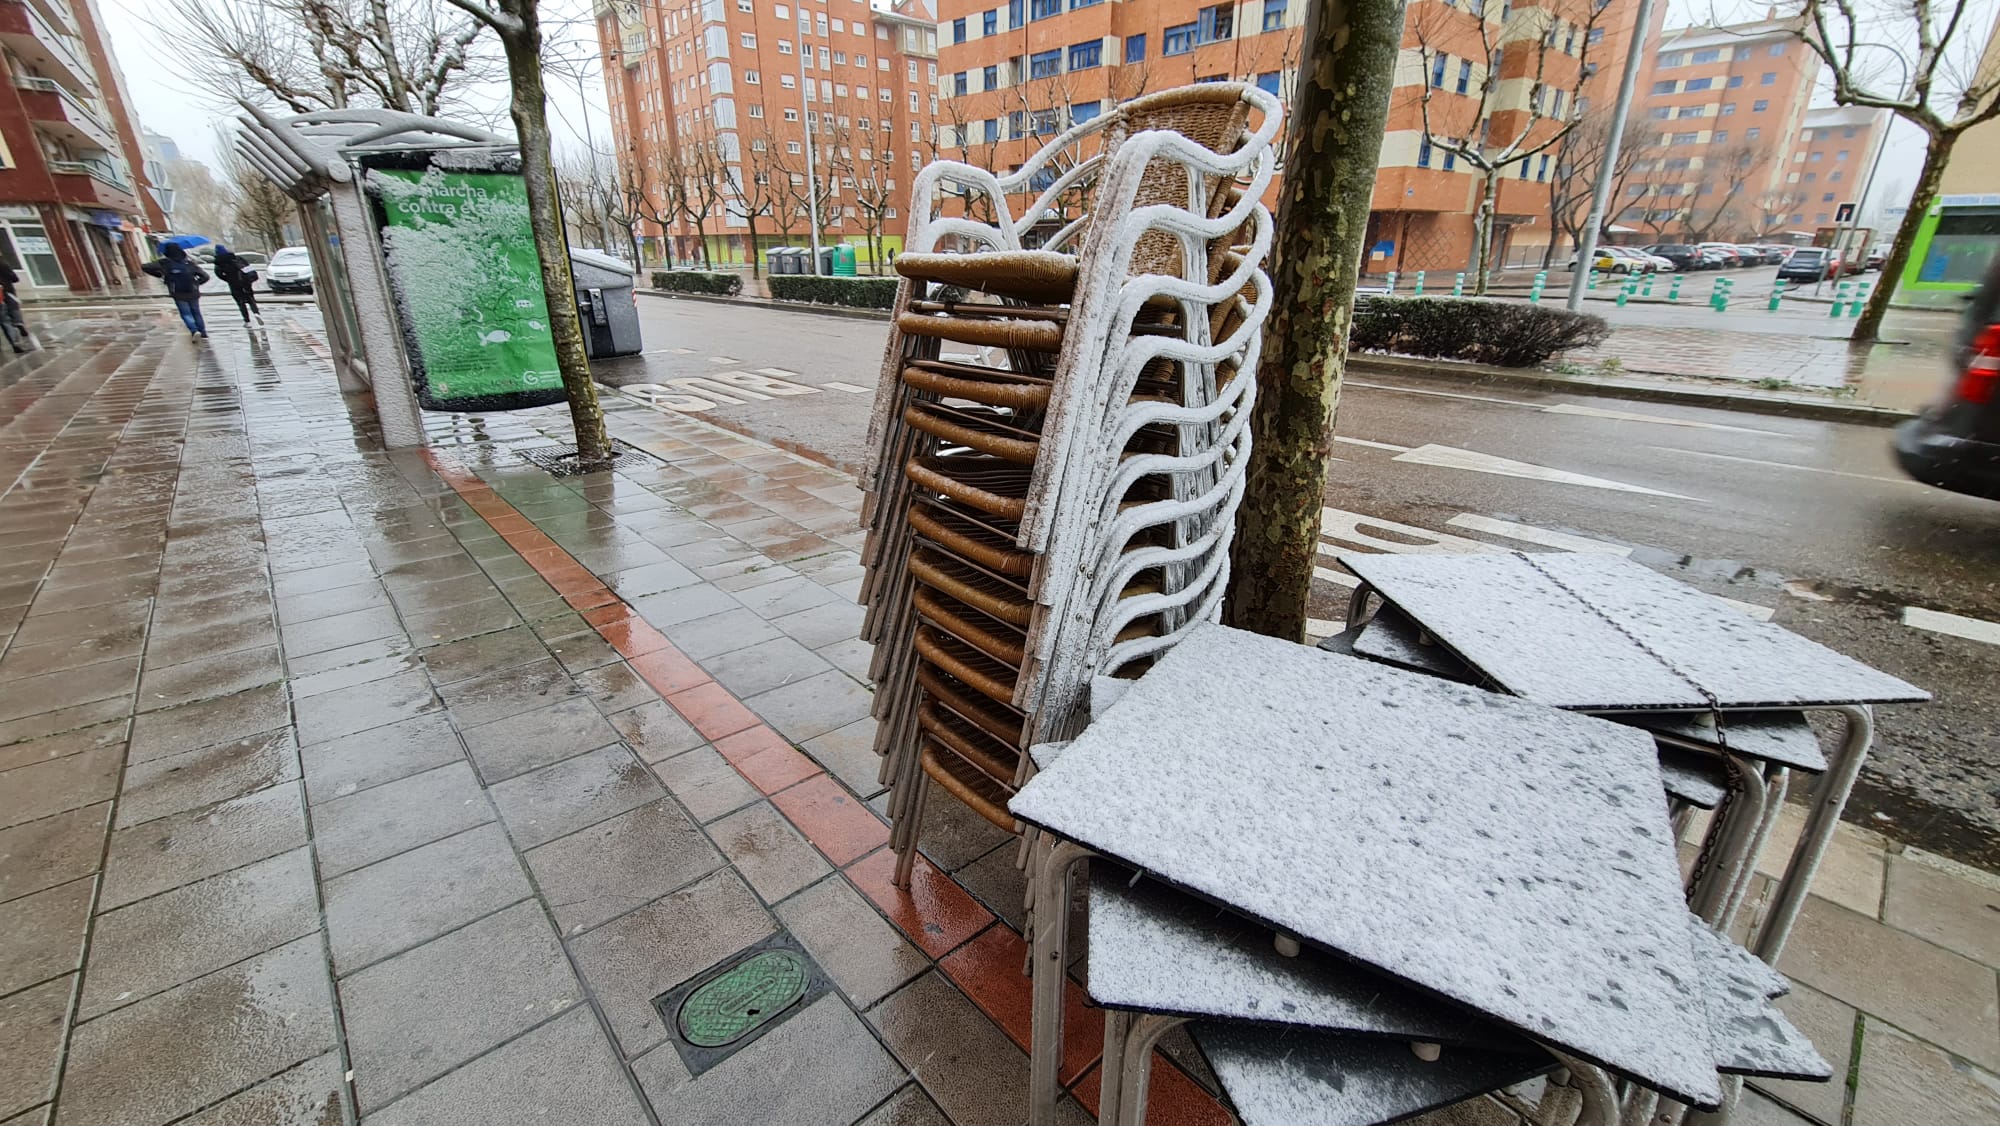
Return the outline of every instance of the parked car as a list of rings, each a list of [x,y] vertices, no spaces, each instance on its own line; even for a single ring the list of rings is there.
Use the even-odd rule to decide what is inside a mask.
[[[1907,474],[1926,484],[1991,500],[2000,500],[2000,258],[1995,262],[1970,300],[1959,333],[1951,381],[1942,400],[1897,428],[1893,442],[1897,460]]]
[[[1639,263],[1617,252],[1617,248],[1600,247],[1595,250],[1593,260],[1594,268],[1602,273],[1617,274],[1626,274],[1642,271]],[[1570,260],[1568,268],[1573,272],[1577,269],[1577,260],[1574,255]]]
[[[1777,270],[1777,279],[1782,281],[1815,283],[1833,279],[1836,275],[1837,259],[1829,249],[1817,247],[1799,247],[1793,249]]]
[[[313,293],[313,287],[310,254],[308,247],[282,247],[259,272],[272,293]]]
[[[1643,252],[1668,260],[1676,270],[1684,271],[1704,268],[1698,248],[1685,244],[1654,244],[1640,248]]]
[[[1883,269],[1891,247],[1886,243],[1879,243],[1870,248],[1866,258],[1866,269],[1873,270]]]
[[[1649,264],[1650,268],[1648,272],[1674,272],[1677,268],[1672,260],[1662,256],[1652,254],[1640,248],[1622,248],[1627,254],[1645,261]]]
[[[1775,265],[1781,263],[1785,255],[1765,246],[1749,244],[1737,244],[1736,248],[1748,264],[1761,266],[1766,265]]]
[[[1706,252],[1711,251],[1720,256],[1725,268],[1733,268],[1744,265],[1740,251],[1734,245],[1722,243],[1710,242],[1699,244],[1700,249]]]
[[[1712,270],[1730,268],[1735,264],[1735,255],[1725,254],[1720,248],[1702,247],[1696,249],[1701,256],[1703,265],[1699,268]]]

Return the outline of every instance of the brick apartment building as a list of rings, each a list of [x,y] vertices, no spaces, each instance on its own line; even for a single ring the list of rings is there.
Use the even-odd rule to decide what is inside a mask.
[[[817,187],[823,240],[853,242],[865,260],[900,248],[912,174],[935,156],[939,109],[936,17],[929,0],[906,0],[879,10],[863,0],[647,0],[614,6],[600,1],[595,11],[623,186],[647,201],[638,217],[648,259],[698,260],[705,242],[711,263],[744,263],[753,253],[777,245],[808,245],[812,188]]]
[[[1796,20],[1765,20],[1737,25],[1696,27],[1667,32],[1657,47],[1635,103],[1634,163],[1613,221],[1630,230],[1621,241],[1658,242],[1776,238],[1800,207],[1789,206],[1806,185],[1796,182],[1792,158],[1819,76],[1819,59],[1799,38]]]
[[[119,71],[92,0],[0,0],[0,57],[8,79],[0,96],[0,256],[18,266],[26,293],[128,291],[140,281],[139,263],[150,254],[145,234],[166,229],[166,219],[143,177],[141,149]]]
[[[1866,181],[1878,147],[1886,140],[1889,111],[1862,107],[1825,107],[1808,109],[1790,156],[1782,193],[1770,202],[1786,206],[1769,208],[1760,217],[1768,228],[1781,228],[1784,234],[1810,235],[1818,228],[1837,224],[1838,204],[1859,201],[1859,194]],[[1878,183],[1874,196],[1882,194]]]

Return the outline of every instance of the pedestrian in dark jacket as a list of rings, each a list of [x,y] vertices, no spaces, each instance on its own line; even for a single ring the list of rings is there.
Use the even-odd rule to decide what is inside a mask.
[[[256,302],[253,286],[258,275],[246,260],[223,245],[217,244],[213,264],[216,275],[227,283],[232,298],[238,307],[245,324],[250,325],[253,315],[260,327],[264,322]]]
[[[204,339],[208,336],[199,306],[200,286],[210,278],[198,265],[188,258],[185,249],[177,244],[169,243],[162,248],[162,258],[141,266],[145,273],[162,280],[192,338]]]
[[[18,299],[17,290],[20,279],[18,273],[11,264],[0,260],[0,321],[4,321],[5,334],[14,351],[19,354],[29,350],[22,345],[28,335],[21,304]]]

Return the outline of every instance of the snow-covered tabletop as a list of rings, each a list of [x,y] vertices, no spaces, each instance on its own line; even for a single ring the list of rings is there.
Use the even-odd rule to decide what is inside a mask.
[[[1795,708],[1860,703],[1913,702],[1929,699],[1925,691],[1770,623],[1754,621],[1716,599],[1622,557],[1575,553],[1449,555],[1341,554],[1338,560],[1456,656],[1513,694],[1553,706],[1584,710],[1697,710],[1707,708]]]
[[[1353,654],[1395,666],[1459,681],[1475,681],[1479,675],[1455,655],[1425,636],[1421,628],[1392,606],[1385,605],[1368,621],[1354,638],[1351,646]]]
[[[1817,774],[1828,766],[1819,740],[1802,711],[1727,712],[1718,718],[1709,713],[1654,713],[1616,716],[1621,721],[1687,742],[1718,749],[1725,745],[1733,752]]]
[[[1696,975],[1670,827],[1660,811],[1661,778],[1651,737],[1633,728],[1225,627],[1206,624],[1193,630],[1009,803],[1015,816],[1250,917],[1689,1103],[1712,1106],[1721,1095],[1701,1006],[1684,1005],[1685,984]]]

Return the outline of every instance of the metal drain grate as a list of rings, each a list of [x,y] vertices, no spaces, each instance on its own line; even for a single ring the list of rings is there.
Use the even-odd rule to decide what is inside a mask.
[[[576,446],[572,443],[518,448],[513,451],[521,458],[558,477],[573,477],[587,474],[576,464]],[[639,448],[621,440],[613,439],[613,469],[628,469],[638,465],[658,464],[658,460]],[[589,472],[601,472],[605,470],[593,470]]]
[[[698,1075],[722,1062],[808,1007],[831,989],[831,981],[793,936],[781,931],[724,960],[720,965],[652,1000],[663,1022],[673,1033],[671,1041],[691,1075]]]

